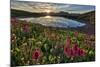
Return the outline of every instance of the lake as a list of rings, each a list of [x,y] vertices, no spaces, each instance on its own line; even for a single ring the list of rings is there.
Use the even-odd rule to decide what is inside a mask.
[[[70,19],[61,17],[59,17],[46,16],[42,17],[38,17],[34,18],[35,17],[23,18],[17,18],[20,20],[25,20],[29,22],[36,23],[38,23],[44,26],[54,27],[65,28],[73,28],[82,27],[86,25],[87,24],[83,23]]]

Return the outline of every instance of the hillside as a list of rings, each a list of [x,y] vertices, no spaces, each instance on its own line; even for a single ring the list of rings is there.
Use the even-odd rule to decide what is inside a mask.
[[[81,14],[79,17],[78,15],[78,19],[81,19],[88,22],[92,24],[95,24],[95,11],[92,11],[87,13]]]
[[[42,13],[40,16],[40,13],[34,13],[26,11],[21,10],[11,9],[11,17],[37,17],[44,16]]]

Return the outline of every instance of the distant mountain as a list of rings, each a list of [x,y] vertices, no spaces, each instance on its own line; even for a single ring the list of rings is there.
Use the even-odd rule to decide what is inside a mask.
[[[26,11],[21,10],[11,9],[11,17],[39,17],[41,15],[38,13],[34,13]]]
[[[82,14],[78,16],[78,19],[81,19],[86,21],[92,24],[95,24],[95,11],[90,11],[92,12],[89,12]]]

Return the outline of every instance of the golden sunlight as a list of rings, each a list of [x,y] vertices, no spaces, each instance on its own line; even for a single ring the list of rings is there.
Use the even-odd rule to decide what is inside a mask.
[[[51,11],[52,10],[45,10],[45,12],[49,14]]]
[[[51,16],[45,16],[45,18],[51,18]]]

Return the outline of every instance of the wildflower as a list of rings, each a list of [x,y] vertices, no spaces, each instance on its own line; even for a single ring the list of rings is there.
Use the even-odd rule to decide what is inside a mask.
[[[29,25],[25,23],[24,25],[23,23],[23,32],[27,33],[28,31],[29,33]]]
[[[78,31],[74,31],[74,36],[77,37],[78,35]]]
[[[84,50],[80,48],[79,47],[78,54],[78,55],[82,57],[86,55],[86,54],[85,50]]]
[[[27,46],[27,43],[23,43],[23,46]]]
[[[11,39],[12,42],[14,43],[16,40],[16,35],[14,34],[12,34]]]
[[[66,46],[69,46],[71,43],[71,37],[67,37]]]
[[[85,50],[82,49],[78,47],[78,46],[77,42],[76,44],[73,44],[75,45],[71,48],[65,45],[64,48],[64,54],[69,57],[73,58],[79,56],[83,57],[83,55],[84,57],[86,53]]]
[[[78,43],[74,44],[73,48],[76,52],[78,49],[78,44],[76,44]]]
[[[16,47],[15,50],[18,52],[20,52],[20,49]]]
[[[27,21],[24,20],[23,22],[23,26],[25,26],[29,25]]]
[[[64,46],[64,54],[67,56],[69,56],[70,50],[71,49],[66,46]]]
[[[42,56],[42,53],[40,49],[38,48],[34,50],[32,54],[32,58],[37,60],[38,59]]]
[[[71,57],[75,57],[75,54],[73,49],[71,48],[69,52],[69,56]]]
[[[16,18],[12,18],[11,20],[11,24],[15,26],[17,25],[17,19]]]
[[[73,48],[72,48],[76,57],[78,54],[78,52],[79,48],[77,43],[75,44],[74,44]]]
[[[23,61],[24,59],[24,57],[20,59]]]

